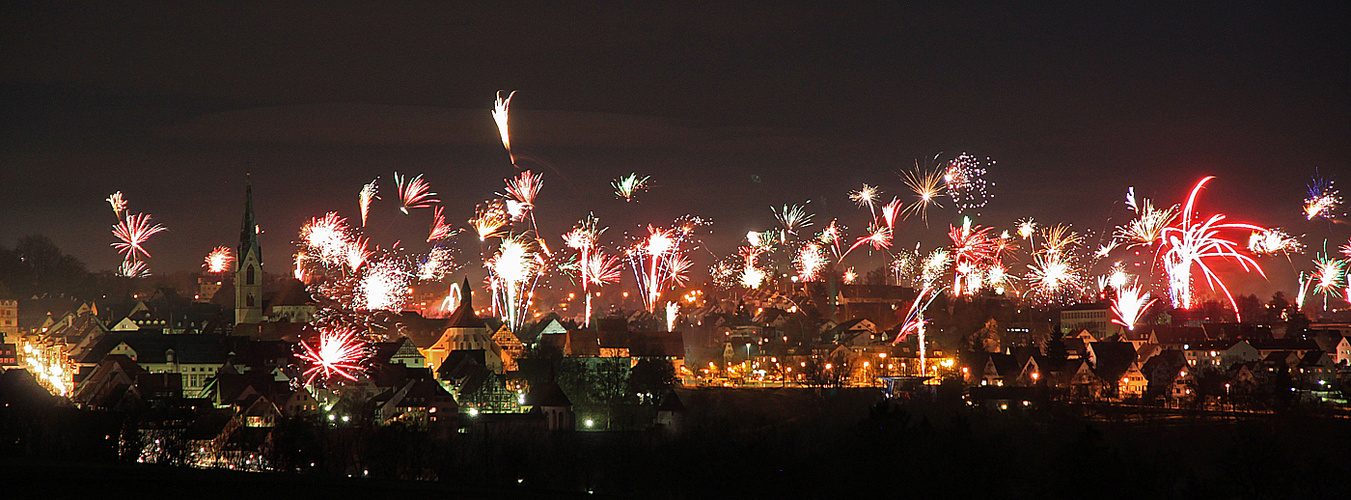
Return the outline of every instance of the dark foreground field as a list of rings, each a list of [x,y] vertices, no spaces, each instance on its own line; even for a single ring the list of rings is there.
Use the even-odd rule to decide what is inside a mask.
[[[391,454],[363,457],[374,476],[415,463],[419,470],[435,470],[436,482],[349,478],[331,474],[256,474],[125,465],[87,465],[68,460],[35,462],[13,458],[0,459],[3,482],[14,491],[122,492],[144,497],[242,498],[254,492],[270,495],[349,498],[371,496],[382,498],[410,494],[439,498],[536,498],[594,494],[644,498],[821,498],[866,497],[1046,499],[1051,498],[1333,498],[1343,493],[1340,485],[1351,473],[1345,452],[1351,444],[1351,420],[1287,413],[1236,418],[1161,413],[1144,418],[1074,407],[1052,407],[1032,412],[976,412],[957,402],[878,407],[876,390],[732,389],[686,389],[679,393],[688,411],[684,428],[676,435],[647,432],[580,432],[571,434],[466,436],[434,444],[415,440]]]

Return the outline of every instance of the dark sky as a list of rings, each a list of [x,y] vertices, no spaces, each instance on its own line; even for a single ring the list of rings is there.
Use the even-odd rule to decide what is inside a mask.
[[[276,273],[302,221],[333,209],[354,218],[360,185],[380,175],[385,203],[375,207],[373,241],[422,240],[431,213],[398,214],[390,174],[424,172],[458,226],[513,173],[488,112],[496,89],[514,89],[513,138],[523,166],[546,172],[538,215],[545,236],[558,235],[591,210],[612,228],[608,237],[688,212],[713,218],[715,234],[705,239],[715,254],[729,253],[745,230],[771,227],[769,206],[811,199],[819,220],[835,216],[860,229],[867,221],[845,196],[864,181],[903,195],[897,170],[964,151],[995,159],[993,199],[978,222],[1002,227],[1026,215],[1102,232],[1126,216],[1118,201],[1128,185],[1165,203],[1177,203],[1201,175],[1215,175],[1200,208],[1306,235],[1311,248],[1330,236],[1344,243],[1348,226],[1303,221],[1299,207],[1313,169],[1347,177],[1351,102],[1351,8],[1344,3],[1104,6],[1092,2],[954,6],[911,2],[859,3],[720,2],[691,9],[624,2],[590,4],[487,2],[328,2],[321,9],[302,3],[245,1],[186,6],[178,2],[141,2],[134,6],[23,1],[4,6],[0,41],[0,215],[0,245],[10,245],[21,235],[42,232],[98,270],[116,267],[105,196],[117,190],[171,229],[148,244],[155,272],[194,269],[208,249],[237,240],[244,172],[252,170],[265,254]],[[652,175],[656,186],[636,206],[613,199],[607,182],[630,171]],[[931,213],[932,228],[908,222],[897,241],[937,243],[957,214],[951,209]],[[1263,288],[1291,288],[1288,269]]]

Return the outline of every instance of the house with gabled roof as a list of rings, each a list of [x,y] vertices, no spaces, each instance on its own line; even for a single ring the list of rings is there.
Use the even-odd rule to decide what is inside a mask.
[[[1087,359],[1080,359],[1068,360],[1057,375],[1057,387],[1067,390],[1070,398],[1081,400],[1090,400],[1098,398],[1103,388],[1103,381],[1096,375]]]
[[[428,367],[438,368],[450,354],[456,351],[484,351],[486,367],[497,373],[503,373],[501,349],[490,337],[492,333],[485,322],[476,315],[473,306],[472,291],[462,295],[460,305],[447,321],[444,331],[435,344],[426,349],[420,349],[426,358]],[[469,286],[467,277],[463,289],[472,290]]]
[[[524,343],[518,338],[506,324],[503,324],[494,332],[491,338],[494,343],[498,346],[503,364],[504,371],[518,371],[517,359],[524,355],[525,349]]]
[[[1132,344],[1128,342],[1114,342],[1095,342],[1089,344],[1090,359],[1094,373],[1103,383],[1103,388],[1111,397],[1122,398],[1143,395],[1148,382],[1135,363],[1136,353]]]

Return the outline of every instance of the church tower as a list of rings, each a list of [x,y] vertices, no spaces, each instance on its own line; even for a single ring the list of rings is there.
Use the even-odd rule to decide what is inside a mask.
[[[252,205],[251,182],[246,173],[246,200],[238,250],[236,255],[235,286],[235,324],[258,323],[263,321],[262,286],[263,277],[261,252],[257,238],[257,227]]]

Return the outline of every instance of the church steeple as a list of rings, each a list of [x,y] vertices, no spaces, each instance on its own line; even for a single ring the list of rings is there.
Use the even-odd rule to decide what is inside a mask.
[[[260,263],[261,261],[261,255],[257,239],[257,225],[252,206],[251,177],[246,172],[246,196],[243,219],[241,226],[240,238],[240,242],[237,254],[238,258],[236,262],[240,262],[251,248],[255,252]]]
[[[246,173],[246,196],[243,219],[241,227],[239,248],[236,258],[235,285],[235,324],[258,323],[263,321],[263,306],[262,301],[263,283],[261,252],[257,237],[257,226],[252,205],[251,180]]]

